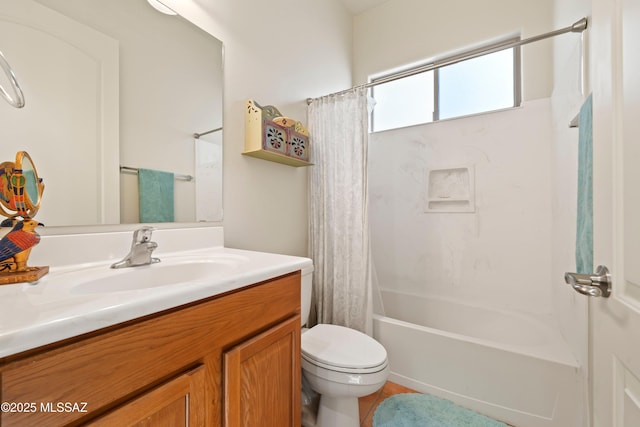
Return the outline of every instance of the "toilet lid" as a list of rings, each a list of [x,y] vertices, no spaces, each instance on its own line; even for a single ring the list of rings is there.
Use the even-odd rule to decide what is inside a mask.
[[[386,363],[387,359],[387,353],[384,347],[375,340],[367,335],[356,330],[336,325],[322,324],[315,326],[302,334],[301,348],[303,356],[308,360],[339,368],[365,369],[377,367]]]

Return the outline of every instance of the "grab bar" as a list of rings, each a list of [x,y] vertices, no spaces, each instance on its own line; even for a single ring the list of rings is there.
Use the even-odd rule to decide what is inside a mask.
[[[11,105],[16,108],[20,108],[24,107],[25,103],[24,96],[16,77],[11,68],[4,55],[0,51],[0,66],[4,71],[10,82],[15,95],[15,99],[9,94],[5,88],[0,85],[0,93],[5,100]]]

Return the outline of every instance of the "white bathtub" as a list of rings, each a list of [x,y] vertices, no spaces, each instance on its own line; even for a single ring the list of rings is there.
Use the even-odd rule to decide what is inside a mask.
[[[518,427],[563,427],[580,425],[579,404],[582,398],[579,370],[575,360],[559,334],[539,320],[516,313],[462,304],[450,300],[382,291],[381,295],[386,316],[374,314],[374,337],[383,344],[388,351],[391,369],[390,380],[416,390],[449,399],[463,406]]]

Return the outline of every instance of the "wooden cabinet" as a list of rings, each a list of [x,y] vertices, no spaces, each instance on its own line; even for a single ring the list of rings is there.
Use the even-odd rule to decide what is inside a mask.
[[[301,425],[301,410],[298,390],[300,386],[300,369],[296,369],[300,355],[298,351],[299,347],[300,320],[295,317],[234,348],[224,354],[225,404],[225,426],[297,427]]]
[[[204,395],[205,391],[205,368],[201,365],[196,368],[171,380],[117,408],[106,415],[86,424],[91,427],[124,426],[147,427],[185,427],[191,425],[203,425],[205,417]]]
[[[0,412],[0,426],[61,426],[65,425],[126,426],[300,426],[300,271],[222,295],[108,328],[0,360],[0,396],[15,407]],[[277,420],[270,425],[266,420]]]

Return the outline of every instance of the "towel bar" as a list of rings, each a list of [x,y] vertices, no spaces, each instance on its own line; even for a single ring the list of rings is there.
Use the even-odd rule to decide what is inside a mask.
[[[15,97],[14,97],[0,84],[0,95],[12,106],[16,108],[20,108],[24,107],[25,103],[24,97],[23,93],[14,73],[6,59],[0,51],[0,68],[4,71],[14,93]]]
[[[224,128],[220,127],[201,133],[194,133],[193,136],[195,139],[199,139],[201,136],[208,135],[208,134],[220,131],[224,130],[222,129]]]
[[[137,174],[138,172],[138,168],[136,168],[125,166],[120,166],[120,172],[123,173],[128,173]],[[178,174],[174,174],[175,180],[193,181],[194,179],[192,175]]]

